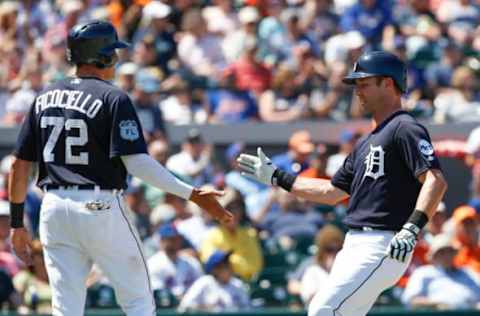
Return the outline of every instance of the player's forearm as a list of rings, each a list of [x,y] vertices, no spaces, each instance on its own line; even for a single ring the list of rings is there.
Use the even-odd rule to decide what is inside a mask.
[[[297,177],[292,187],[291,194],[292,192],[295,196],[303,198],[307,200],[312,201],[323,204],[334,205],[348,197],[347,193],[335,187],[331,184],[330,180],[301,177]]]
[[[8,189],[9,199],[11,203],[22,203],[25,201],[28,185],[30,170],[31,166],[31,162],[17,158],[14,158],[9,176],[8,185]]]
[[[136,154],[132,155],[122,156],[121,158],[128,172],[134,176],[162,190],[183,198],[187,200],[189,199],[192,193],[193,187],[178,179],[174,176],[159,163],[147,154]]]
[[[435,212],[447,189],[447,183],[440,170],[433,169],[426,172],[424,182],[421,189],[416,205],[416,210],[423,211],[430,219]]]

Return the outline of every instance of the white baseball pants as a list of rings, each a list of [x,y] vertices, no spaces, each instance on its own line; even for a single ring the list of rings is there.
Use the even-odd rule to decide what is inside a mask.
[[[330,274],[325,284],[323,284],[310,303],[308,310],[308,316],[362,316],[366,315],[382,292],[396,283],[406,270],[411,260],[411,253],[403,263],[389,258],[385,252],[395,232],[374,230],[368,231],[360,231],[352,230],[347,233],[342,250],[337,254]]]
[[[122,197],[118,192],[110,191],[99,191],[95,194],[93,190],[53,190],[46,193],[41,207],[40,224],[40,239],[44,248],[44,258],[53,295],[52,306],[54,316],[84,316],[86,293],[85,281],[91,269],[93,262],[97,263],[113,285],[117,300],[125,313],[129,316],[155,316],[155,305],[150,285],[149,277],[139,238],[135,228],[130,221],[127,209]],[[102,210],[90,210],[85,204],[94,200],[101,201],[109,206]]]

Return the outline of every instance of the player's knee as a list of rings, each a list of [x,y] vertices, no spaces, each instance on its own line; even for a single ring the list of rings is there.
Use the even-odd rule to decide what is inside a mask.
[[[310,305],[308,309],[308,316],[334,316],[336,315],[333,308],[329,306],[324,305],[320,305],[314,306]]]

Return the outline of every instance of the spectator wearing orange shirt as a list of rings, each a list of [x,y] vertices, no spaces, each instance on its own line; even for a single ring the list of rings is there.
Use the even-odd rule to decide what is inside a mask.
[[[460,206],[453,212],[452,219],[454,224],[455,238],[456,245],[459,250],[455,258],[455,265],[458,267],[467,267],[475,274],[478,280],[480,280],[480,257],[479,234],[479,225],[478,216],[474,208],[467,206]]]

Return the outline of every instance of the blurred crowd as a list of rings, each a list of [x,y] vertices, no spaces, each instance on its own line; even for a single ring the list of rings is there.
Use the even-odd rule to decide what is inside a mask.
[[[65,59],[65,44],[68,30],[77,23],[93,19],[111,20],[118,29],[122,37],[132,43],[130,50],[121,51],[115,82],[132,96],[147,134],[155,139],[165,133],[164,122],[176,124],[232,123],[248,121],[283,122],[319,118],[341,121],[363,117],[364,113],[351,88],[342,84],[341,79],[361,52],[377,49],[390,50],[409,62],[408,92],[404,96],[404,108],[416,116],[440,123],[444,122],[480,120],[479,104],[480,44],[480,0],[169,0],[157,1],[141,0],[2,0],[0,4],[0,116],[4,124],[15,125],[21,121],[35,95],[45,84],[71,74],[71,70]]]
[[[149,154],[178,177],[197,186],[209,186],[225,191],[219,202],[234,214],[234,220],[227,224],[219,224],[193,204],[149,185],[136,178],[130,179],[128,188],[123,192],[130,211],[130,218],[140,234],[157,308],[176,308],[179,312],[200,311],[210,312],[248,310],[274,306],[302,308],[307,306],[321,284],[328,282],[328,274],[337,253],[341,250],[346,230],[341,221],[345,214],[348,201],[332,206],[314,204],[294,197],[281,189],[267,187],[242,176],[236,168],[236,159],[241,152],[252,150],[241,143],[233,143],[225,148],[208,144],[197,128],[189,130],[178,151],[172,152],[166,140],[158,139],[149,143]],[[395,287],[382,294],[378,300],[377,305],[448,309],[480,308],[480,194],[476,193],[474,179],[472,185],[472,199],[451,210],[442,202],[421,236],[409,269]],[[7,199],[7,179],[12,157],[7,155],[0,162],[0,297],[4,307],[24,312],[49,312],[51,295],[42,255],[42,246],[36,238],[33,244],[33,267],[24,267],[12,252],[9,237],[9,211]],[[364,131],[345,129],[338,136],[337,145],[313,143],[308,130],[296,130],[289,139],[284,152],[272,156],[273,163],[301,176],[329,179],[334,174]],[[88,278],[87,308],[118,308],[111,284],[100,268],[94,266]],[[41,200],[44,193],[32,183],[26,198],[26,222],[29,229],[37,239]],[[477,160],[467,155],[465,159],[475,164]]]
[[[333,207],[302,201],[277,188],[269,188],[245,178],[237,171],[235,161],[240,152],[251,149],[239,142],[223,148],[210,144],[197,129],[190,129],[177,152],[170,144],[165,124],[228,124],[247,121],[286,122],[319,118],[343,121],[365,116],[351,88],[340,81],[361,52],[378,48],[393,51],[409,62],[408,92],[404,97],[404,108],[418,117],[440,123],[480,120],[479,76],[480,72],[480,0],[178,0],[174,1],[122,0],[5,0],[0,2],[0,116],[2,124],[13,126],[21,123],[37,92],[50,82],[72,74],[65,60],[66,32],[77,23],[92,19],[109,19],[132,45],[130,49],[120,52],[115,83],[130,94],[142,124],[150,155],[178,177],[196,186],[208,185],[226,191],[220,202],[236,216],[229,225],[218,224],[192,204],[133,178],[124,194],[142,241],[157,308],[176,308],[180,311],[229,311],[275,306],[304,307],[309,303],[320,284],[325,282],[336,254],[341,249],[346,229],[341,223],[348,201]],[[451,210],[442,203],[421,238],[408,272],[394,288],[381,295],[376,304],[444,309],[476,308],[480,299],[480,129],[472,131],[462,155],[473,174],[471,201]],[[12,156],[6,156],[0,162],[0,300],[4,307],[24,312],[49,312],[51,295],[39,240],[33,242],[33,267],[23,267],[12,252],[9,237],[7,181]],[[271,158],[276,165],[298,175],[327,179],[333,176],[364,131],[345,129],[340,133],[336,144],[315,144],[307,131],[297,130],[286,142],[284,150]],[[112,287],[100,269],[95,266],[88,279],[87,308],[117,307]],[[43,192],[32,184],[26,199],[26,221],[32,234],[38,238],[39,213]]]

